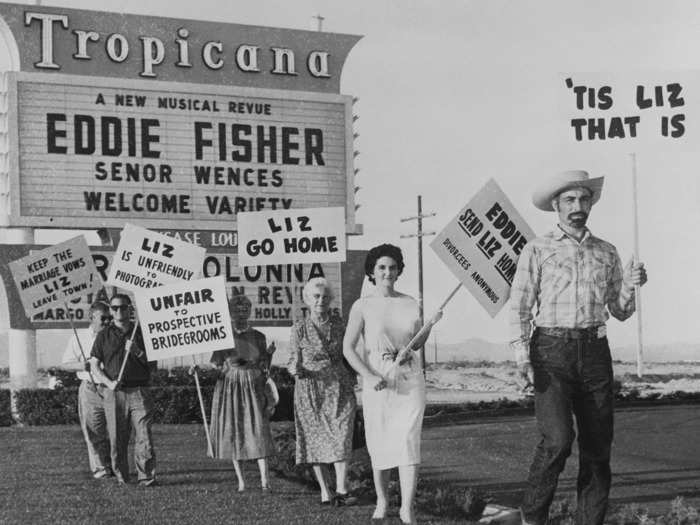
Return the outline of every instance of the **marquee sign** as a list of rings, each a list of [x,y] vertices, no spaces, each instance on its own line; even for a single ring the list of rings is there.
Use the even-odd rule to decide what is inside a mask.
[[[216,85],[231,85],[273,89],[335,93],[339,91],[341,69],[349,52],[360,36],[247,25],[71,9],[56,7],[0,3],[0,30],[17,71],[54,73],[127,79],[143,79]]]
[[[8,79],[10,151],[11,223],[15,225],[45,227],[121,226],[128,221],[150,228],[195,228],[207,230],[234,230],[237,212],[332,206],[345,206],[348,231],[354,232],[354,193],[352,189],[352,159],[351,96],[270,91],[193,85],[174,85],[165,83],[18,73]]]
[[[0,98],[7,97],[0,110],[0,192],[9,195],[0,201],[0,223],[9,226],[75,228],[98,227],[121,228],[127,221],[151,229],[236,231],[236,213],[246,211],[343,206],[348,233],[357,232],[354,219],[352,97],[339,94],[341,69],[358,36],[265,27],[0,3],[0,52],[8,55],[11,71],[0,78]]]

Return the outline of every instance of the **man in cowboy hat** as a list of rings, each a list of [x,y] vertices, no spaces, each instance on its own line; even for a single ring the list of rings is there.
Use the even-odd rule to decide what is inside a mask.
[[[591,178],[586,171],[566,171],[548,180],[533,193],[533,202],[538,209],[558,212],[559,223],[554,230],[529,242],[521,253],[511,292],[511,323],[514,339],[512,343],[523,378],[534,387],[536,416],[540,438],[530,470],[521,511],[524,524],[544,524],[557,486],[558,477],[563,469],[575,435],[572,421],[575,415],[578,429],[579,459],[576,523],[580,525],[603,524],[611,481],[610,452],[613,435],[613,374],[605,324],[610,315],[622,321],[630,317],[635,309],[635,286],[642,285],[648,280],[642,263],[631,262],[623,269],[615,247],[591,234],[586,225],[591,208],[601,197],[603,177]]]

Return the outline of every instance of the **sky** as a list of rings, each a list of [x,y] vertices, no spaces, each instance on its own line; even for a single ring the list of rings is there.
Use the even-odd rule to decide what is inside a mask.
[[[641,79],[652,73],[666,79],[700,76],[700,4],[690,1],[663,0],[573,1],[434,0],[279,1],[159,0],[139,1],[42,1],[46,5],[302,29],[316,29],[315,14],[324,16],[323,31],[363,35],[345,62],[340,91],[359,98],[353,109],[360,119],[355,123],[357,158],[357,222],[364,226],[364,235],[350,239],[350,248],[365,249],[385,241],[401,246],[408,264],[396,287],[406,293],[417,296],[417,240],[400,238],[415,231],[415,222],[400,222],[401,218],[416,215],[416,197],[422,194],[423,210],[437,215],[424,221],[425,231],[439,231],[489,178],[495,179],[536,234],[554,227],[556,216],[535,209],[530,200],[534,186],[544,178],[564,169],[586,169],[594,176],[606,176],[602,199],[593,209],[589,223],[592,232],[616,245],[624,263],[633,253],[632,152],[637,156],[640,257],[648,269],[649,281],[642,294],[644,342],[648,344],[700,343],[700,323],[696,323],[700,292],[695,282],[700,218],[700,152],[648,143],[619,148],[573,147],[563,139],[561,105],[567,94],[561,79],[600,73]],[[444,317],[433,333],[439,342],[455,342],[474,337],[499,342],[508,340],[507,307],[492,319],[466,290],[461,290],[446,307]],[[431,314],[458,282],[428,247],[430,237],[424,239],[424,294],[426,314]],[[623,324],[611,319],[608,332],[615,345],[634,345],[637,331],[634,318]],[[685,119],[689,137],[694,132],[691,112]],[[686,88],[685,97],[690,105],[695,94]]]

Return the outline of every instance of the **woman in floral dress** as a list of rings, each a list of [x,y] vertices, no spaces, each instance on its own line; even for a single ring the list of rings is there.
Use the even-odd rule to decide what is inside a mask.
[[[297,464],[311,464],[320,487],[322,504],[350,505],[356,503],[356,498],[348,495],[346,485],[348,461],[352,452],[352,440],[356,406],[356,399],[354,391],[355,377],[345,364],[342,352],[344,324],[339,317],[330,314],[329,309],[332,293],[326,280],[322,278],[312,278],[304,287],[303,296],[310,315],[294,325],[291,333],[289,369],[296,379],[294,396]],[[334,464],[336,476],[336,491],[332,498],[326,481],[323,464]]]

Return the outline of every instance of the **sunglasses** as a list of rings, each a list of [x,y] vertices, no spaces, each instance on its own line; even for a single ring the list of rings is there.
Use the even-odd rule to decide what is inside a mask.
[[[119,305],[110,305],[110,309],[115,312],[120,310],[123,311],[127,310],[129,307],[129,305],[123,304]]]
[[[100,317],[101,321],[109,321],[113,318],[112,317],[108,315],[104,315]]]

